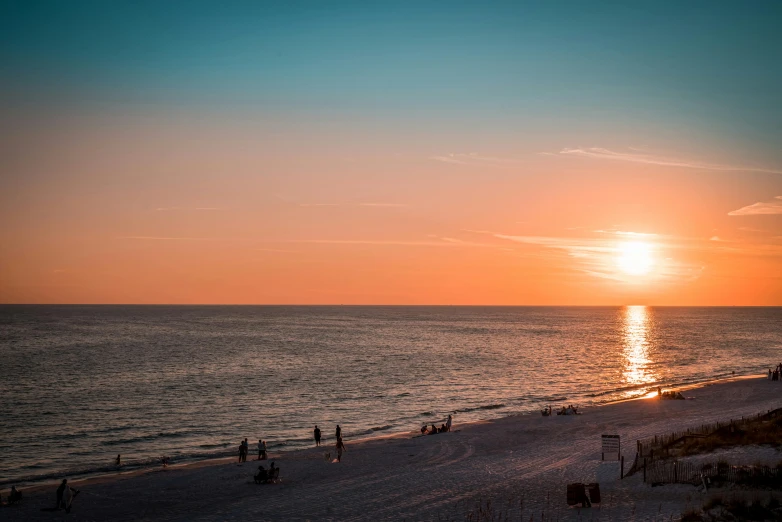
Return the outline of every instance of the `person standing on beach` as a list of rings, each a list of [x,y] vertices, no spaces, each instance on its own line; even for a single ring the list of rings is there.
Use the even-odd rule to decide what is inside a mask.
[[[243,459],[245,455],[245,446],[243,441],[240,442],[239,451],[239,463],[243,462],[244,461]]]
[[[266,441],[261,441],[262,448],[261,449],[261,460],[267,460],[267,445]]]
[[[337,454],[337,462],[341,462],[341,458],[343,453],[346,449],[343,441],[341,437],[340,436],[337,440],[336,446]]]
[[[56,508],[57,510],[61,509],[62,504],[62,500],[65,488],[67,487],[67,479],[63,479],[61,483],[58,487],[56,491]]]
[[[316,445],[316,447],[320,447],[321,435],[321,431],[316,424],[313,432]]]
[[[57,503],[57,510],[65,508],[66,512],[70,512],[72,502],[78,492],[70,487],[67,482],[67,479],[63,479],[56,491]]]
[[[258,448],[258,461],[262,460],[263,447],[263,443],[261,439],[259,439],[258,442],[257,446]]]
[[[453,415],[449,414],[446,423],[446,431],[449,432],[451,431],[452,421],[452,416]]]
[[[342,431],[340,426],[338,424],[336,427],[336,437],[338,440],[342,437],[341,436]]]

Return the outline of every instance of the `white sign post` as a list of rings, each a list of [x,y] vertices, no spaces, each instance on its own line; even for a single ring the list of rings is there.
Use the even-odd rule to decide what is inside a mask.
[[[620,435],[602,435],[602,449],[601,460],[606,460],[606,455],[616,454],[616,460],[620,460],[621,451],[620,448]]]

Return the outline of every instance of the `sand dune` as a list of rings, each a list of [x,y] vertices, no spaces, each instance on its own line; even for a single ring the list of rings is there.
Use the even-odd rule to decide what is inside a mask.
[[[782,406],[782,383],[756,378],[717,383],[684,392],[690,401],[637,400],[586,409],[583,415],[566,417],[519,416],[461,426],[455,417],[455,432],[433,436],[395,435],[348,445],[342,464],[326,463],[323,448],[271,455],[281,469],[282,484],[257,486],[251,481],[256,463],[237,464],[225,460],[81,482],[74,485],[82,490],[70,515],[40,511],[54,503],[54,486],[27,488],[24,505],[0,510],[0,518],[8,520],[142,520],[403,520],[463,520],[478,502],[491,502],[492,509],[539,520],[544,516],[558,520],[668,520],[699,501],[699,495],[692,486],[681,485],[652,488],[642,483],[638,475],[620,481],[618,463],[600,461],[600,435],[607,432],[621,435],[627,469],[631,465],[637,439],[718,420],[739,417]],[[591,509],[569,508],[565,502],[565,485],[577,481],[601,483],[603,504]]]

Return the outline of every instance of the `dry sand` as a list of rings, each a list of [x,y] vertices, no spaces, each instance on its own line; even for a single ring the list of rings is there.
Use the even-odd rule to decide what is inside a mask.
[[[749,415],[782,406],[782,383],[755,378],[709,384],[683,393],[692,400],[680,401],[636,400],[590,408],[578,416],[518,416],[461,426],[455,417],[455,432],[414,438],[409,434],[348,444],[342,463],[326,463],[323,453],[331,447],[270,455],[281,469],[282,484],[256,485],[251,481],[258,464],[251,460],[244,464],[223,460],[73,483],[81,492],[70,514],[40,511],[55,504],[54,486],[27,488],[22,506],[0,508],[0,520],[404,520],[466,520],[478,501],[490,501],[495,512],[507,509],[508,502],[524,520],[648,520],[675,520],[687,506],[699,504],[703,499],[693,486],[679,485],[652,488],[642,483],[640,473],[620,481],[617,462],[600,462],[601,434],[620,434],[628,469],[635,454],[635,440],[709,422]],[[600,482],[603,504],[590,509],[569,508],[564,500],[567,482]]]

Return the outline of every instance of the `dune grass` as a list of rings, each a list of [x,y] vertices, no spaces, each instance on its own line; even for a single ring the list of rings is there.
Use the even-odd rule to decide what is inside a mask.
[[[723,427],[706,436],[688,438],[683,441],[675,448],[679,456],[685,456],[706,453],[723,448],[748,445],[770,445],[776,447],[782,446],[782,415],[777,415],[770,419],[760,419],[747,423]]]

